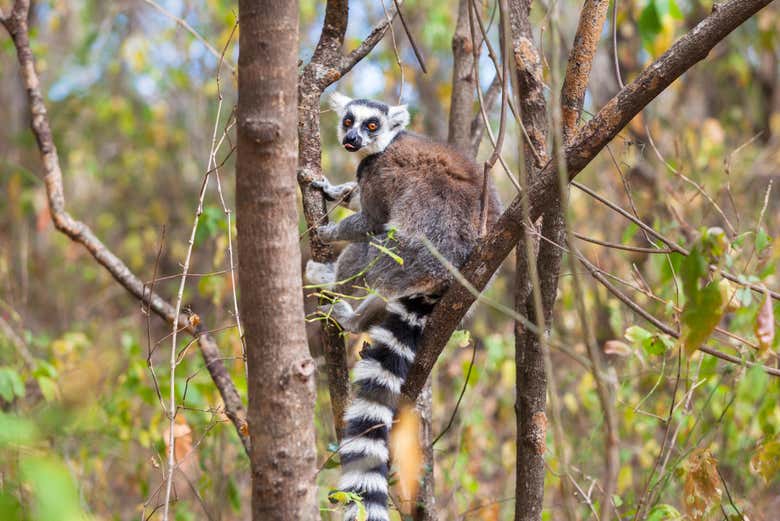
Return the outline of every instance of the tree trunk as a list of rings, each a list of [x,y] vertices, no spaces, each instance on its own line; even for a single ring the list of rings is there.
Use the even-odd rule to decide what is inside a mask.
[[[238,79],[238,139],[236,179],[239,272],[248,361],[249,427],[253,442],[251,454],[253,520],[313,521],[318,518],[315,481],[316,461],[314,426],[314,364],[307,347],[304,323],[296,206],[298,13],[298,0],[239,0],[239,16],[241,25]]]
[[[474,64],[473,51],[474,45],[481,45],[481,38],[477,42],[472,41],[469,23],[469,0],[460,0],[455,32],[452,39],[453,65],[452,90],[449,123],[448,143],[468,156],[473,155],[471,151],[471,137],[470,126],[473,115],[473,109],[475,90],[475,79],[473,71]]]

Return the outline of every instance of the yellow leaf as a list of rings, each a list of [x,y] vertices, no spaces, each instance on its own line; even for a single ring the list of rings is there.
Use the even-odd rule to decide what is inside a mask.
[[[765,291],[765,296],[756,318],[755,327],[755,332],[759,345],[759,349],[762,354],[766,352],[771,346],[774,340],[775,332],[773,310],[773,303],[768,291]]]
[[[750,465],[752,471],[760,475],[766,483],[773,479],[780,471],[780,439],[775,439],[762,443],[751,458]]]
[[[423,456],[419,440],[420,422],[418,414],[414,407],[409,405],[402,405],[391,433],[390,445],[392,454],[398,456],[393,458],[398,467],[398,482],[397,487],[400,500],[399,508],[403,513],[411,514],[414,506],[421,476]]]

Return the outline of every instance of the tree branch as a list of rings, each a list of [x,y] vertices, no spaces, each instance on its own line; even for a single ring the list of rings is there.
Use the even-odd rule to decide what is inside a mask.
[[[561,91],[561,114],[562,136],[564,144],[568,144],[577,127],[582,109],[592,66],[600,36],[606,18],[609,0],[585,0],[580,16],[572,48],[569,56],[565,78]],[[579,315],[582,324],[598,397],[603,411],[606,430],[604,438],[605,452],[605,469],[602,481],[603,485],[600,517],[601,521],[609,521],[613,512],[612,497],[616,484],[619,467],[618,426],[617,415],[613,398],[614,391],[605,377],[603,358],[595,339],[585,306],[582,287],[574,259],[569,258]],[[560,215],[561,230],[569,243],[574,239],[570,224],[565,218],[568,204],[568,193],[562,193]],[[544,246],[556,249],[548,241]],[[561,191],[569,191],[562,187]]]
[[[520,320],[515,322],[516,398],[517,445],[516,475],[525,477],[515,481],[515,521],[537,521],[541,519],[544,494],[545,462],[545,442],[548,424],[552,426],[555,452],[564,475],[568,473],[568,453],[562,428],[557,388],[546,338],[556,297],[562,252],[547,241],[538,244],[538,252],[535,256],[534,237],[525,232],[523,242],[516,247],[515,303],[516,311],[534,322],[543,335],[528,329]],[[540,54],[534,42],[529,18],[531,6],[531,0],[513,0],[510,5],[510,15],[514,65],[514,76],[519,99],[520,111],[527,138],[521,137],[523,151],[524,167],[520,176],[523,187],[527,188],[528,179],[535,176],[547,160],[547,111]],[[562,238],[564,225],[560,202],[558,198],[543,215],[541,232],[545,238],[555,241]],[[576,519],[576,507],[569,479],[560,479],[566,519]],[[549,408],[552,420],[548,422],[547,409],[547,394],[550,398]],[[528,201],[523,206],[528,220]]]
[[[305,66],[299,78],[298,135],[299,145],[298,180],[302,196],[303,211],[309,230],[328,222],[324,197],[321,191],[310,187],[311,182],[322,178],[320,118],[320,98],[324,90],[339,79],[372,50],[383,37],[391,25],[386,17],[374,27],[366,39],[355,49],[345,56],[342,51],[348,20],[348,0],[328,0],[321,35],[310,62]],[[337,435],[341,433],[343,416],[349,397],[349,378],[344,341],[337,328],[322,320],[321,333],[331,404]],[[335,252],[332,246],[319,240],[314,233],[310,237],[311,257],[318,262],[332,262],[335,258]],[[396,15],[393,10],[391,20]]]
[[[480,110],[473,118],[470,127],[470,147],[471,157],[476,156],[486,127]],[[484,96],[483,107],[486,113],[490,112],[498,98],[500,92],[501,82],[499,75],[495,75]]]
[[[32,122],[32,127],[42,159],[44,171],[44,180],[49,208],[55,227],[75,242],[82,244],[89,252],[129,293],[149,306],[158,316],[171,323],[175,322],[190,334],[197,338],[207,368],[224,401],[225,413],[234,425],[241,441],[248,454],[250,447],[250,440],[243,403],[222,360],[216,342],[204,329],[191,323],[186,315],[175,316],[174,307],[155,293],[148,291],[141,280],[112,252],[99,240],[85,223],[76,220],[66,211],[62,180],[62,172],[35,66],[35,59],[30,47],[27,19],[29,10],[29,0],[17,0],[10,15],[2,20],[12,39],[16,50],[23,82],[26,88]]]
[[[475,63],[474,57],[482,43],[482,37],[472,37],[469,21],[470,0],[459,0],[458,5],[458,12],[455,30],[451,41],[453,60],[452,83],[452,93],[450,97],[450,105],[448,139],[448,143],[469,156],[473,156],[471,144],[471,128],[470,124],[473,116],[473,108],[475,81],[474,67]]]
[[[633,82],[622,89],[575,136],[566,152],[566,163],[569,179],[573,178],[648,104],[676,79],[706,56],[715,45],[759,10],[769,4],[771,0],[731,0],[716,6],[712,13],[679,40],[663,55],[641,73]],[[448,339],[475,299],[462,285],[453,285],[437,305],[427,323],[422,344],[404,387],[404,393],[412,399],[416,397]],[[482,289],[523,234],[521,199],[518,195],[491,230],[474,249],[461,271],[477,288]],[[559,193],[557,166],[550,161],[531,183],[527,196],[530,203],[530,218],[537,219]]]
[[[390,12],[390,21],[385,18],[373,27],[371,31],[361,44],[349,53],[341,60],[340,69],[339,69],[342,76],[348,72],[374,48],[382,39],[389,28],[390,24],[397,14],[397,10],[391,8]],[[402,5],[404,1],[398,0],[397,5]]]
[[[606,17],[609,0],[586,0],[581,11],[578,25],[573,44],[569,57],[561,96],[563,127],[564,138],[567,139],[576,129],[582,108],[592,66],[600,36]]]

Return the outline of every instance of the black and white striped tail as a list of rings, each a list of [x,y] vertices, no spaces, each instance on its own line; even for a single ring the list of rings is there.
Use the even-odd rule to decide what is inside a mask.
[[[392,301],[387,305],[387,314],[383,322],[369,330],[371,345],[363,349],[361,356],[354,369],[355,397],[345,413],[345,433],[339,449],[343,473],[339,485],[339,490],[358,493],[361,497],[367,513],[366,521],[389,521],[387,504],[388,490],[387,482],[389,459],[388,438],[403,383],[413,362],[426,319],[436,302],[435,298],[424,295],[416,295]],[[354,521],[357,517],[358,507],[352,504],[347,510],[344,521]]]

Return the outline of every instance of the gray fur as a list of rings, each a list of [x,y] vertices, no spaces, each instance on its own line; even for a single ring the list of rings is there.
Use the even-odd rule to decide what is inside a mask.
[[[331,105],[339,115],[338,133],[341,140],[345,138],[344,115],[352,117],[352,128],[359,127],[367,117],[381,120],[380,130],[372,136],[360,134],[367,140],[359,152],[366,154],[358,169],[357,189],[348,184],[333,186],[325,180],[318,185],[328,197],[338,200],[348,188],[360,202],[360,211],[339,222],[316,228],[317,237],[326,242],[349,241],[335,264],[335,282],[350,279],[368,268],[359,280],[352,280],[336,291],[354,294],[354,286],[367,285],[388,300],[418,293],[440,293],[450,284],[451,274],[420,240],[424,235],[455,267],[460,267],[477,241],[481,209],[482,173],[475,163],[451,148],[403,130],[410,120],[404,105],[387,107],[387,116],[378,102],[356,101],[335,92],[331,97]],[[493,186],[490,182],[488,224],[495,222],[500,206]],[[374,242],[392,250],[404,260],[402,266],[371,243]],[[341,319],[353,326],[355,322],[341,312]]]

